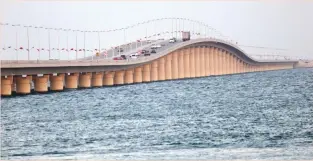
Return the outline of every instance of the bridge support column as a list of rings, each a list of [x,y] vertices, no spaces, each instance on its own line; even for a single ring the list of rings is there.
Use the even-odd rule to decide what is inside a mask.
[[[227,58],[226,54],[227,55],[226,51],[222,49],[221,52],[222,60],[221,64],[222,62],[222,75],[228,74],[227,73],[227,60],[226,56]]]
[[[222,55],[221,51],[218,47],[216,50],[217,54],[217,75],[221,75],[223,72],[223,68]]]
[[[197,48],[193,48],[195,55],[195,77],[200,77],[201,76],[200,73],[200,68],[201,68],[200,64],[201,66],[200,61],[200,47],[195,47]]]
[[[217,75],[216,71],[217,63],[216,55],[214,47],[211,47],[209,48],[210,52],[210,71],[211,75]]]
[[[102,87],[103,85],[103,72],[93,72],[92,75],[91,83],[92,87]]]
[[[38,92],[48,92],[48,78],[49,74],[48,76],[44,76],[40,77],[39,76],[35,76],[35,82],[34,80],[35,86],[35,91]]]
[[[174,51],[176,52],[173,52],[172,57],[172,66],[171,64],[172,70],[172,79],[178,79],[178,51]]]
[[[211,66],[210,61],[210,52],[208,51],[210,51],[208,47],[204,47],[204,51],[205,65],[205,76],[207,76],[211,75],[210,72],[210,64]]]
[[[134,71],[133,73],[134,69],[132,67],[131,69],[127,69],[125,73],[125,77],[124,82],[126,84],[132,84],[134,81]]]
[[[158,60],[158,79],[161,80],[165,80],[165,59],[166,58],[162,57]]]
[[[183,49],[184,68],[184,78],[190,78],[191,75],[190,74],[191,69],[190,62],[190,53],[189,51],[191,50],[187,49]]]
[[[49,77],[50,81],[50,90],[53,91],[62,91],[64,87],[64,82],[65,74],[59,74],[55,76],[52,75]]]
[[[78,77],[79,73],[71,73],[70,75],[66,75],[65,80],[65,88],[70,89],[76,89],[78,86]]]
[[[103,85],[106,86],[113,86],[114,84],[114,76],[115,72],[105,72],[104,74]]]
[[[1,95],[4,96],[9,96],[13,93],[12,92],[13,76],[7,76],[6,79],[3,75],[1,78]]]
[[[185,70],[184,67],[184,53],[183,51],[185,50],[180,50],[178,53],[178,77],[179,79],[183,79],[184,77]]]
[[[137,83],[141,83],[142,81],[142,67],[136,67],[135,69],[134,78],[134,82]]]
[[[16,93],[19,94],[27,94],[31,93],[31,81],[30,77],[26,77],[18,76],[16,80]]]
[[[124,77],[125,71],[123,70],[119,71],[116,71],[114,77],[114,85],[123,85],[124,83]]]
[[[79,87],[82,88],[87,88],[91,87],[91,73],[81,73],[79,76]]]
[[[196,77],[196,70],[195,61],[195,57],[194,48],[190,48],[189,50],[190,56],[190,77],[192,78]]]
[[[229,52],[230,56],[230,74],[234,74],[235,72],[234,60],[234,56],[230,53]]]
[[[199,50],[199,54],[200,64],[200,77],[202,77],[206,76],[206,72],[205,61],[205,57],[204,53],[205,47],[201,47],[197,50]]]
[[[151,81],[158,81],[158,61],[153,61],[151,65]]]
[[[143,80],[141,81],[146,82],[150,82],[150,74],[151,76],[150,69],[150,64],[145,64],[143,67]]]
[[[171,80],[172,78],[172,65],[171,67],[172,62],[171,64],[172,58],[172,54],[168,54],[166,57],[165,68],[165,79],[167,80]]]

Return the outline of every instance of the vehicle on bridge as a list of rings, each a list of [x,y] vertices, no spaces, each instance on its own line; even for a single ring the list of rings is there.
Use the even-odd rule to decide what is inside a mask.
[[[126,60],[122,57],[114,57],[113,60]]]
[[[171,38],[169,41],[169,43],[175,43],[177,41],[176,38]]]
[[[153,51],[152,49],[150,53],[156,53],[156,50],[153,49]]]
[[[187,41],[190,40],[190,32],[189,31],[187,32],[182,32],[182,39],[183,41]]]
[[[161,45],[159,44],[153,44],[151,47],[151,49],[154,49],[161,48]]]

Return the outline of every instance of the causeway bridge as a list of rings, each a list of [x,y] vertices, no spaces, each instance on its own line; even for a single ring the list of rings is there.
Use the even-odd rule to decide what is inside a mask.
[[[218,38],[207,36],[191,38],[189,41],[178,41],[174,43],[170,43],[167,37],[156,39],[149,43],[145,41],[132,50],[125,51],[121,54],[130,55],[135,51],[144,49],[149,50],[153,44],[162,44],[161,49],[156,49],[156,53],[146,56],[140,56],[135,59],[113,60],[115,49],[106,50],[90,56],[73,60],[1,60],[1,96],[9,96],[13,93],[24,95],[29,94],[33,91],[40,93],[45,93],[51,91],[62,91],[65,89],[71,89],[123,85],[138,83],[204,77],[266,71],[292,69],[296,67],[298,61],[294,60],[255,60],[246,53],[235,43]],[[114,54],[108,56],[108,53]]]

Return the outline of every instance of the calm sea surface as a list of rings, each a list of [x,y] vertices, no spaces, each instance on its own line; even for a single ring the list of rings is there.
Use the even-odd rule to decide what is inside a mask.
[[[313,159],[313,68],[264,72],[184,80],[170,81],[105,88],[100,88],[77,90],[39,95],[34,94],[20,97],[3,98],[1,102],[1,159],[162,159]]]

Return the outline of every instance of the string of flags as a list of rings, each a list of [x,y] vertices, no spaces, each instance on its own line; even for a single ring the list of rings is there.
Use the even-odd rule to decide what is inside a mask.
[[[98,49],[78,49],[72,48],[68,49],[64,48],[53,48],[49,49],[43,48],[37,48],[33,47],[29,49],[21,46],[22,47],[16,48],[12,48],[12,46],[7,46],[9,47],[3,47],[2,50],[11,50],[9,49],[17,51],[19,50],[22,51],[35,51],[35,50],[39,52],[42,51],[74,51],[81,52],[85,51],[90,52],[95,52],[93,51],[97,52],[100,50]],[[100,51],[100,52],[104,51],[108,51],[104,48],[103,47]]]

